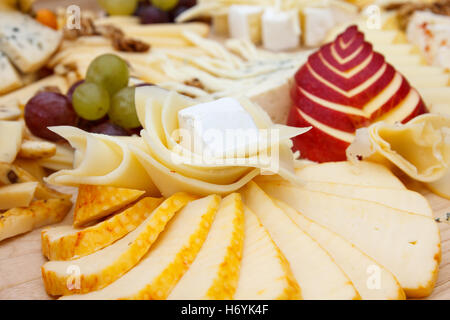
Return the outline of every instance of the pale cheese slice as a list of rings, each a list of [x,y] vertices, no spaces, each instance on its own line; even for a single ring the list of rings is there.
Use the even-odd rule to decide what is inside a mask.
[[[2,186],[0,188],[0,210],[6,210],[18,207],[26,207],[30,204],[34,197],[35,192],[39,182],[26,182],[24,183],[20,183]]]
[[[62,221],[72,206],[72,202],[68,199],[50,199],[48,200],[39,200],[33,201],[27,208],[14,208],[0,214],[0,241],[17,235],[25,233],[37,228],[50,224]]]
[[[47,293],[51,295],[63,295],[88,292],[100,289],[106,286],[119,278],[137,264],[147,252],[164,229],[176,212],[182,208],[195,198],[187,194],[178,193],[164,201],[159,207],[155,209],[147,219],[137,228],[124,237],[113,244],[105,248],[87,256],[77,259],[69,261],[52,261],[48,262],[42,266],[42,273],[45,286]],[[77,273],[76,280],[69,270],[75,270],[76,267]]]
[[[307,182],[301,186],[294,185],[284,180],[274,180],[270,180],[271,183],[283,185],[292,187],[301,188],[312,191],[316,191],[334,195],[350,199],[365,200],[381,204],[396,209],[429,217],[433,217],[433,213],[429,203],[422,195],[416,192],[408,190],[392,189],[377,187],[358,186],[323,182]],[[264,184],[264,180],[259,179],[259,181]]]
[[[83,229],[75,228],[71,226],[60,226],[44,229],[41,234],[41,244],[43,254],[50,260],[69,260],[88,255],[101,249],[113,243],[138,227],[163,200],[159,198],[146,197],[131,207],[101,222],[89,227]]]
[[[0,162],[12,163],[15,159],[20,150],[21,145],[23,136],[24,126],[23,122],[19,121],[5,121],[1,120],[0,123]]]
[[[301,293],[297,282],[294,277],[289,263],[273,241],[265,227],[261,223],[254,213],[246,207],[244,208],[245,220],[245,238],[238,285],[234,297],[237,300],[292,300],[301,298]]]
[[[394,274],[408,297],[423,297],[429,295],[433,288],[437,277],[441,253],[439,230],[433,218],[394,209],[375,203],[361,200],[349,199],[319,192],[316,192],[269,183],[259,184],[269,195],[286,203],[308,218],[335,232],[353,244]]]
[[[0,87],[0,94],[4,94],[16,89],[22,85],[22,81],[19,75],[8,59],[4,53],[0,51],[0,73],[2,80]]]
[[[251,182],[242,189],[242,195],[244,202],[258,217],[269,232],[276,245],[278,246],[289,262],[295,278],[299,284],[303,298],[307,300],[312,299],[359,299],[360,297],[349,278],[336,263],[330,255],[314,240],[304,232],[272,201],[270,197],[261,190],[256,183]]]
[[[215,219],[211,226],[210,231],[200,251],[192,264],[171,292],[167,299],[172,300],[181,300],[186,299],[203,300],[207,299],[216,300],[228,300],[232,299],[237,287],[243,247],[245,222],[243,207],[240,194],[234,193],[223,199],[220,205]]]
[[[74,226],[77,227],[81,226],[109,215],[135,201],[145,193],[144,191],[138,190],[105,186],[81,185],[78,190],[78,195],[74,213]]]
[[[413,119],[406,124],[389,124],[382,122],[378,122],[367,128],[358,129],[355,141],[351,144],[347,150],[347,155],[348,159],[354,162],[358,162],[359,155],[366,159],[384,163],[393,164],[413,179],[424,182],[433,182],[443,177],[450,163],[450,117],[433,114],[424,114]]]
[[[283,202],[276,200],[275,203],[305,232],[320,244],[333,258],[348,276],[364,300],[401,300],[405,299],[405,294],[397,280],[392,273],[385,268],[342,237],[307,218],[290,207]]]
[[[212,195],[201,199],[193,201],[186,205],[169,223],[150,250],[136,266],[120,278],[105,288],[85,294],[66,296],[61,299],[77,299],[81,300],[90,299],[144,299],[148,300],[159,299],[166,299],[173,288],[189,267],[197,255],[207,237],[217,211],[220,201],[220,197]]]
[[[450,200],[450,168],[448,168],[446,173],[443,177],[436,181],[428,183],[426,185],[432,192],[442,197]]]

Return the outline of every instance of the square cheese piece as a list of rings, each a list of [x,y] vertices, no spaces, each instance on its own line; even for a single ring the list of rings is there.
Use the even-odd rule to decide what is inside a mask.
[[[238,100],[231,98],[223,98],[218,100],[197,105],[183,109],[178,113],[179,127],[183,131],[182,136],[181,145],[197,154],[204,155],[215,158],[232,157],[235,155],[241,155],[241,150],[247,150],[257,144],[259,131],[251,116],[241,105]]]
[[[262,19],[262,35],[264,48],[275,51],[281,51],[295,48],[299,46],[301,32],[298,11],[294,10],[284,11],[277,10],[273,8],[267,8],[264,13]]]
[[[233,5],[229,7],[228,18],[229,31],[231,38],[241,39],[246,40],[252,41],[253,43],[258,44],[261,42],[261,19],[263,12],[263,8],[259,6],[241,5]]]
[[[22,82],[19,75],[8,59],[4,53],[0,51],[0,79],[3,79],[0,83],[0,94],[4,94],[13,90],[21,86]]]
[[[41,24],[31,17],[17,12],[0,12],[0,51],[4,52],[15,66],[24,73],[28,73],[36,71],[45,64],[51,55],[55,52],[59,45],[61,40],[61,33],[47,27]]]
[[[307,7],[303,9],[303,36],[304,44],[309,47],[316,47],[321,45],[325,38],[327,34],[335,25],[335,21],[333,13],[330,8],[311,7]]]

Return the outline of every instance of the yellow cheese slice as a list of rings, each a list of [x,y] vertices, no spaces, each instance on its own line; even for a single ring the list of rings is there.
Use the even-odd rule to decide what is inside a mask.
[[[36,189],[39,183],[37,182],[26,182],[24,183],[20,183],[2,186],[0,188],[0,210],[6,210],[18,207],[26,207],[30,204],[34,197]]]
[[[428,183],[426,183],[426,185],[431,191],[440,196],[450,200],[450,168],[449,170],[448,168],[446,173],[443,177],[436,181]]]
[[[13,163],[20,149],[22,142],[24,126],[23,122],[19,121],[12,121],[0,120],[0,162]]]
[[[67,199],[51,199],[47,200],[38,200],[31,202],[30,206],[23,208],[14,208],[0,214],[0,241],[32,230],[49,224],[60,222],[66,215],[69,211],[72,205],[71,201]]]
[[[124,188],[129,188],[147,191],[150,196],[160,195],[152,181],[133,153],[130,152],[127,146],[129,143],[142,148],[146,148],[141,138],[137,137],[128,137],[125,139],[98,134],[88,133],[74,127],[63,126],[61,127],[53,127],[52,130],[66,139],[75,149],[74,166],[74,170],[62,170],[50,175],[47,179],[47,183],[77,186],[81,184],[102,185]]]
[[[49,228],[42,231],[41,237],[42,253],[50,260],[69,260],[85,256],[104,248],[124,236],[138,227],[163,200],[159,198],[146,197],[141,200],[131,207],[95,225],[82,229],[78,229],[71,226],[61,226]]]
[[[329,253],[350,279],[364,300],[401,300],[405,299],[405,294],[397,280],[390,271],[365,254],[354,245],[338,235],[307,218],[290,207],[283,202],[276,200],[275,203],[305,232],[320,244]]]
[[[269,232],[273,240],[287,259],[292,269],[294,276],[300,287],[303,298],[307,300],[312,299],[359,299],[360,297],[349,278],[336,263],[332,257],[314,240],[304,232],[271,200],[269,196],[262,191],[255,182],[250,182],[242,191],[242,195],[244,202],[258,217]]]
[[[56,154],[49,158],[41,159],[36,162],[43,167],[46,168],[57,171],[60,170],[67,170],[73,168],[74,154],[74,149],[69,146],[64,145],[60,144],[56,144]]]
[[[237,300],[293,300],[301,298],[301,293],[297,282],[294,277],[289,263],[270,237],[268,232],[251,210],[246,207],[244,208],[245,220],[245,237],[238,284],[234,297]]]
[[[179,280],[189,267],[204,243],[214,219],[220,202],[220,197],[212,195],[201,199],[193,201],[186,205],[169,223],[150,250],[136,266],[120,278],[105,288],[85,294],[66,296],[61,299],[78,299],[82,300],[89,299],[165,299]]]
[[[308,218],[335,232],[356,246],[369,256],[392,272],[399,282],[408,297],[423,297],[430,294],[436,281],[440,259],[440,241],[439,230],[433,218],[394,209],[372,202],[344,198],[328,194],[267,183],[261,186],[269,195],[286,203]]]
[[[365,159],[393,164],[413,179],[424,182],[433,182],[443,177],[450,163],[450,117],[433,114],[424,114],[413,119],[406,124],[387,124],[383,122],[379,122],[372,125],[368,128],[358,130],[355,142],[347,149],[347,157],[356,163],[360,155]]]
[[[31,98],[41,89],[45,87],[53,86],[59,88],[61,92],[67,92],[68,88],[68,84],[66,80],[63,76],[56,75],[52,75],[35,82],[29,85],[2,96],[0,98],[0,105],[7,105],[10,103],[17,103],[23,107],[28,101]]]
[[[106,286],[119,278],[137,264],[147,252],[164,229],[175,213],[195,198],[187,194],[179,193],[165,200],[159,207],[155,209],[145,221],[137,228],[124,237],[113,244],[101,250],[81,258],[69,261],[52,261],[48,262],[42,266],[42,273],[45,286],[47,293],[51,295],[63,295],[88,292],[100,289]],[[74,270],[75,275],[71,274],[68,270]]]
[[[107,216],[133,202],[145,193],[144,191],[131,189],[103,186],[85,185],[81,185],[78,190],[78,195],[74,213],[74,226],[77,227],[84,225],[90,222]]]
[[[197,256],[190,267],[170,293],[168,297],[169,300],[191,299],[198,300],[210,299],[215,300],[228,300],[232,299],[237,287],[244,240],[244,217],[243,206],[240,194],[234,193],[223,199],[220,205],[215,219],[211,226],[210,232]]]

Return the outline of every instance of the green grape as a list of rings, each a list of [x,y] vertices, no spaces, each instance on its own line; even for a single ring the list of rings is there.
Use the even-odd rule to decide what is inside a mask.
[[[111,107],[108,113],[110,120],[115,124],[124,128],[129,129],[136,128],[141,125],[138,119],[136,111],[135,102],[135,87],[128,87],[121,90],[114,95],[111,102]]]
[[[86,82],[93,82],[105,88],[111,96],[113,95],[121,89],[127,86],[129,81],[129,71],[127,63],[121,58],[113,54],[104,54],[94,59],[89,66],[86,76]]]
[[[178,4],[179,0],[151,0],[152,5],[164,11],[169,11],[176,7]]]
[[[130,15],[134,13],[137,7],[138,0],[98,0],[99,3],[102,8],[107,11],[108,14],[113,15]]]
[[[102,87],[94,83],[86,82],[77,87],[74,92],[72,98],[72,102],[74,109],[79,116],[84,119],[94,121],[103,118],[107,113],[110,107],[110,98],[108,92]]]

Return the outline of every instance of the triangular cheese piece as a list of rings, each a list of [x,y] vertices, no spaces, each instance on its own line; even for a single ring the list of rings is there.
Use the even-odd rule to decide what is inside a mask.
[[[67,261],[52,261],[48,262],[42,266],[42,275],[47,293],[51,295],[62,295],[80,293],[85,293],[103,288],[117,279],[136,265],[147,252],[176,212],[182,208],[195,198],[185,193],[178,193],[167,199],[157,208],[153,211],[150,215],[140,226],[123,238],[111,245],[90,255],[75,260]],[[72,270],[74,274],[67,271]]]
[[[350,278],[363,299],[368,300],[394,300],[405,299],[405,294],[397,280],[389,271],[361,251],[351,243],[340,236],[300,214],[295,210],[279,200],[274,201],[298,226],[320,244],[333,258]]]
[[[92,226],[82,229],[75,228],[71,226],[60,226],[48,228],[42,231],[41,236],[42,250],[44,255],[50,260],[68,260],[85,256],[104,248],[137,228],[153,211],[158,206],[162,203],[163,199],[159,198],[145,197],[128,209]]]
[[[251,182],[242,190],[242,194],[244,202],[258,217],[269,232],[274,241],[288,260],[297,281],[300,286],[303,298],[307,300],[324,299],[359,299],[360,297],[350,280],[327,252],[315,241],[305,233],[271,200],[269,196],[262,191],[255,182]]]
[[[146,256],[133,269],[111,284],[103,289],[85,294],[66,296],[61,299],[148,299],[165,299],[175,285],[192,263],[206,238],[217,211],[220,201],[220,196],[212,195],[201,199],[193,201],[186,205],[170,222]]]
[[[175,287],[167,299],[174,300],[187,299],[202,300],[206,299],[217,300],[227,300],[232,299],[237,286],[244,239],[244,222],[245,224],[242,201],[239,194],[234,193],[223,199],[219,207],[218,211],[207,238],[202,248],[189,269]]]
[[[270,183],[259,184],[269,195],[288,204],[305,216],[340,235],[391,271],[397,278],[408,297],[423,297],[429,295],[436,281],[441,254],[439,230],[436,224],[432,218],[395,209],[372,202],[345,198],[323,193],[317,192]]]
[[[84,225],[90,222],[104,217],[124,207],[137,199],[146,192],[139,190],[111,187],[107,186],[85,185],[80,185],[74,213],[74,226],[77,227]]]
[[[297,282],[294,277],[289,264],[284,256],[272,240],[268,232],[251,210],[246,207],[244,208],[245,220],[245,237],[238,284],[234,297],[237,300],[292,300],[301,298],[301,293]]]

